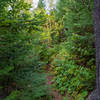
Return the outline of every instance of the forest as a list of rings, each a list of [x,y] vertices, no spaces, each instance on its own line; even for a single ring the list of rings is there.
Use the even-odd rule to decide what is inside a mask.
[[[100,99],[89,99],[96,87],[96,69],[100,67],[100,48],[99,44],[96,51],[95,48],[94,21],[93,13],[94,9],[94,1],[96,6],[98,1],[98,5],[95,8],[98,7],[98,13],[100,10],[100,0],[58,0],[57,0],[55,5],[53,2],[55,0],[39,0],[37,7],[33,9],[32,2],[36,0],[0,0],[0,100],[100,100]],[[100,79],[97,83],[98,93],[100,93]],[[97,54],[99,60],[96,63],[95,51],[99,53]],[[45,9],[47,8],[45,1],[49,1],[49,10]],[[100,23],[97,21],[99,24],[96,23],[96,27],[100,28]],[[100,69],[97,74],[100,78]],[[98,41],[100,44],[100,38],[98,34]],[[99,18],[100,20],[100,14],[98,14]],[[100,35],[100,31],[99,29],[99,33]]]

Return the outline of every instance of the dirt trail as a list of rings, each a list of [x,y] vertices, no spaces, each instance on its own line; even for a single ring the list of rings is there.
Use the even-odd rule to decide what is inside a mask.
[[[63,100],[62,94],[61,96],[57,91],[56,92],[54,88],[52,88],[50,96],[51,95],[53,95],[53,100]],[[48,75],[47,80],[48,83],[47,83],[50,87],[52,84],[51,79],[52,81],[52,76]]]
[[[54,90],[56,89],[52,88],[51,91],[50,95],[53,96],[53,100],[63,100],[63,96],[58,92]],[[53,78],[51,74],[50,76],[50,72],[48,68],[47,70],[47,75],[48,73],[47,80],[47,84],[51,87],[53,83],[52,84],[52,80]],[[65,98],[66,96],[66,100],[74,100],[70,95],[66,93]]]

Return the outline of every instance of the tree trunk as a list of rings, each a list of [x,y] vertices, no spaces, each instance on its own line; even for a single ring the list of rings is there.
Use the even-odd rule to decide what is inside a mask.
[[[96,89],[91,95],[89,100],[100,100],[100,0],[94,0],[94,26],[95,40],[96,54]]]

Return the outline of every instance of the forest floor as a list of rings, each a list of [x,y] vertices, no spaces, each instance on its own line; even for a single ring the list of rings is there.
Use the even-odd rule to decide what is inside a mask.
[[[53,100],[63,100],[63,98],[61,94],[54,90],[56,89],[52,88],[51,88],[51,92],[50,95],[53,96]],[[48,75],[47,78],[47,84],[51,87],[52,87],[52,80],[54,78],[50,75]]]
[[[53,96],[53,100],[75,100],[66,92],[64,96],[63,96],[57,91],[53,88],[52,87],[53,83],[52,82],[53,77],[51,73],[51,70],[49,69],[50,67],[49,65],[46,71],[48,75],[47,76],[47,84],[50,88],[51,86],[50,95]],[[65,98],[67,99],[64,99]]]

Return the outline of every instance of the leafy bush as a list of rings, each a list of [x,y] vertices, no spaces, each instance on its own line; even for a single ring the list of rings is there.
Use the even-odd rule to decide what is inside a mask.
[[[63,47],[56,56],[54,60],[51,62],[53,73],[55,77],[53,81],[55,82],[54,87],[55,85],[55,88],[63,94],[66,92],[66,89],[70,95],[71,94],[74,98],[76,100],[82,100],[78,98],[84,98],[88,95],[88,91],[90,91],[94,89],[94,87],[93,87],[95,84],[95,68],[85,68],[84,66],[80,66],[74,63],[76,62],[70,59],[67,59],[71,57],[70,56],[66,49],[64,48],[66,47]]]
[[[0,2],[0,4],[4,3],[4,5],[5,5],[3,10],[4,11],[0,10],[0,22],[1,20],[0,27],[0,81],[1,79],[0,85],[4,90],[6,86],[7,87],[13,87],[11,83],[15,83],[15,88],[13,89],[19,89],[21,98],[18,99],[25,100],[26,98],[26,100],[38,98],[42,96],[47,95],[46,88],[43,84],[45,84],[44,79],[45,81],[45,79],[44,75],[37,74],[33,71],[40,71],[45,64],[46,63],[40,60],[40,55],[38,54],[43,51],[40,47],[44,47],[39,43],[43,41],[37,38],[40,38],[41,31],[43,30],[42,27],[46,20],[46,15],[45,11],[41,10],[43,11],[37,10],[37,11],[33,13],[29,10],[31,6],[28,4],[23,1],[25,0],[9,0],[6,2]],[[10,92],[6,94],[10,96],[7,97],[7,100],[12,100],[16,98],[16,96],[17,92],[12,90],[10,90]],[[7,8],[11,7],[10,8],[10,9]],[[32,92],[32,93],[29,92],[33,91]],[[31,85],[32,87],[29,86]],[[8,4],[9,2],[9,6]],[[37,81],[36,79],[37,77]],[[26,86],[27,84],[27,88]]]
[[[35,73],[33,69],[25,68],[27,69],[22,69],[16,73],[18,74],[15,78],[16,83],[18,88],[20,89],[20,93],[18,97],[20,100],[34,100],[32,99],[36,100],[41,97],[45,96],[45,97],[50,95],[47,94],[49,94],[49,90],[47,86],[46,85],[46,74],[44,73],[40,73],[36,72]],[[48,89],[48,92],[47,91]]]
[[[82,36],[77,34],[73,34],[69,37],[67,42],[64,43],[66,44],[62,44],[66,46],[65,47],[70,56],[68,59],[70,60],[74,60],[76,64],[86,67],[90,68],[91,67],[93,66],[91,65],[95,65],[95,50],[93,42],[94,42],[94,35],[89,33],[88,33],[84,36]]]
[[[17,100],[20,92],[16,90],[17,91],[13,91],[8,97],[5,97],[7,98],[3,100]]]

